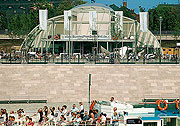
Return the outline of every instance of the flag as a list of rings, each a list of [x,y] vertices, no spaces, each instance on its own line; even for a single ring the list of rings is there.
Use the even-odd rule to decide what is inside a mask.
[[[39,10],[39,19],[40,25],[40,29],[43,30],[47,31],[47,27],[48,17],[48,10]]]

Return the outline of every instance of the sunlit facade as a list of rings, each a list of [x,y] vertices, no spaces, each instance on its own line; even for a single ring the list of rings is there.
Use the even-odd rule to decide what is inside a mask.
[[[140,29],[140,25],[137,21],[124,16],[122,17],[123,26],[119,29],[119,21],[115,11],[109,7],[101,4],[91,3],[93,4],[86,4],[78,6],[70,10],[71,12],[71,19],[68,19],[67,24],[70,26],[69,29],[65,29],[65,20],[67,20],[64,15],[57,16],[50,19],[48,19],[48,28],[47,32],[43,31],[39,29],[39,25],[32,30],[22,44],[21,49],[25,49],[28,51],[42,51],[42,49],[46,50],[48,48],[49,51],[52,52],[54,46],[54,53],[69,53],[69,42],[70,44],[70,53],[79,53],[83,54],[92,52],[92,47],[97,47],[99,51],[101,47],[105,48],[108,52],[113,52],[115,48],[120,48],[124,46],[131,48],[135,51],[139,48],[157,49],[161,46],[156,38],[149,30],[146,32],[142,32]],[[91,25],[89,20],[90,16],[90,12],[96,12],[96,19],[94,28],[92,31]],[[95,34],[92,33],[95,31]]]

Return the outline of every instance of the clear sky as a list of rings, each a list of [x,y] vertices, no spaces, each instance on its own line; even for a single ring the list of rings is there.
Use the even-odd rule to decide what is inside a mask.
[[[147,9],[146,10],[146,11],[150,8],[156,7],[159,3],[164,4],[162,3],[174,4],[178,4],[178,0],[127,0],[128,4],[128,8],[133,9],[135,9],[135,12],[139,12],[139,6],[141,6]],[[115,4],[118,6],[121,6],[123,2],[123,0],[94,0],[97,2],[95,3],[100,3],[110,5],[114,3]],[[90,1],[92,0],[84,0],[89,2],[88,3],[92,2]]]

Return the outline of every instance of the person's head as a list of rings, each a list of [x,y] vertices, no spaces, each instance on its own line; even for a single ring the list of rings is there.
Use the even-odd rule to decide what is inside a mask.
[[[7,112],[5,108],[3,111],[5,114]]]
[[[52,107],[52,110],[55,111],[55,107]]]
[[[114,112],[114,116],[117,116],[117,114],[118,113]]]
[[[10,115],[9,117],[9,121],[12,121],[12,117]]]
[[[86,112],[85,110],[85,116],[89,115],[88,114],[87,110]]]
[[[75,114],[74,112],[73,117],[76,118],[76,113]]]
[[[80,114],[77,114],[77,118],[80,118]]]
[[[95,111],[96,115],[98,113],[98,109],[96,109]]]
[[[44,106],[44,110],[47,110],[49,108],[46,106]]]
[[[117,111],[117,108],[115,107],[113,108],[114,112]]]
[[[60,118],[62,120],[64,120],[64,115],[61,115]]]
[[[62,108],[63,108],[63,110],[67,108],[66,104],[65,106],[64,104]]]
[[[29,116],[27,116],[25,117],[26,121],[29,120]]]
[[[109,101],[113,102],[114,101],[114,97],[111,97],[111,100]]]
[[[83,106],[82,102],[79,102],[80,107],[82,104]]]
[[[39,109],[38,110],[39,113],[43,111],[42,110],[41,108]]]
[[[94,103],[94,100],[92,100],[91,103]]]
[[[77,107],[75,106],[77,105],[73,104],[73,108]]]
[[[32,122],[32,118],[29,118],[29,122]]]
[[[14,114],[14,111],[11,111],[10,114]]]
[[[15,122],[15,117],[14,116],[11,117],[13,122],[14,120]]]
[[[90,109],[89,114],[93,113],[93,110],[91,110]]]

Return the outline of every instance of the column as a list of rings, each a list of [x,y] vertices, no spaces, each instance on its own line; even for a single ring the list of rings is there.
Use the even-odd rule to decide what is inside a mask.
[[[66,41],[66,53],[68,53],[68,41]]]
[[[107,51],[109,51],[109,42],[107,42]]]
[[[71,54],[73,54],[74,47],[73,46],[73,41],[71,41]]]
[[[82,42],[82,54],[84,54],[84,42]]]

